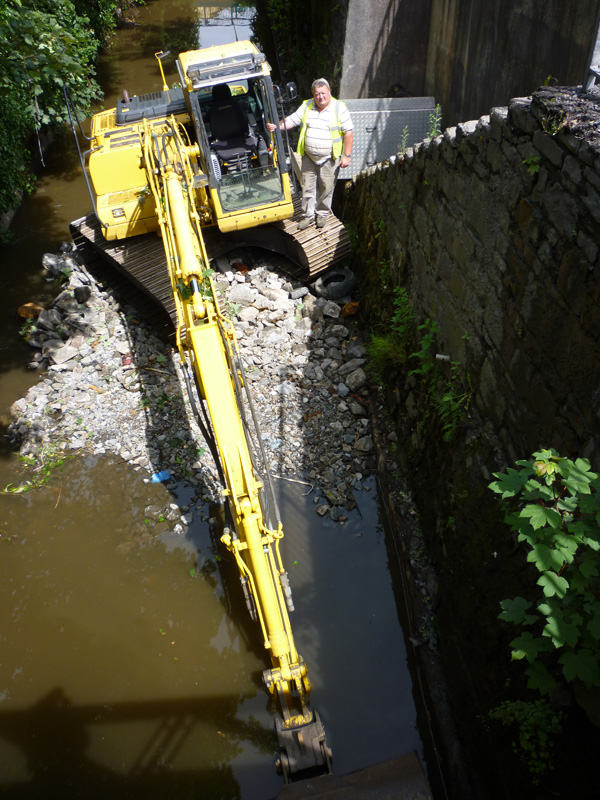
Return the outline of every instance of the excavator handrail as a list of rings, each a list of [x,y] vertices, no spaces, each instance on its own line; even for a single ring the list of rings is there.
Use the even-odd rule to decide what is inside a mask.
[[[95,197],[91,187],[85,161],[85,157],[99,149],[99,147],[86,150],[82,153],[73,118],[75,118],[81,137],[88,141],[92,141],[93,137],[88,137],[84,133],[75,108],[69,88],[65,83],[63,86],[63,94],[73,136],[75,142],[82,171],[95,216],[103,227],[107,228],[107,224],[102,222],[98,213]]]

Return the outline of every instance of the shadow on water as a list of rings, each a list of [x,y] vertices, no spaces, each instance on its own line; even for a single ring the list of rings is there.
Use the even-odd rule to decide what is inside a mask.
[[[272,733],[256,722],[246,722],[236,719],[240,697],[199,698],[191,697],[177,700],[76,705],[72,703],[61,688],[54,688],[27,710],[0,712],[0,736],[20,751],[31,779],[0,786],[3,796],[24,799],[56,796],[58,786],[62,798],[153,798],[197,796],[200,789],[203,798],[237,798],[241,796],[239,785],[233,774],[230,762],[240,751],[239,741],[247,741],[260,751],[271,752],[273,742]],[[101,733],[103,728],[132,727],[141,722],[148,731],[140,741],[140,750],[130,767],[123,771],[106,767],[91,759],[87,753],[91,740],[90,727]],[[224,739],[219,753],[213,755],[214,763],[202,768],[173,769],[172,765],[194,737],[194,728],[211,726]]]

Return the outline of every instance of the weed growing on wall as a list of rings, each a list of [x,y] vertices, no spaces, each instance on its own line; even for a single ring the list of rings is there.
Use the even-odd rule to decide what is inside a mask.
[[[450,376],[434,394],[431,399],[440,421],[443,440],[447,442],[451,441],[465,412],[469,407],[472,391],[469,372],[463,382],[460,370],[461,363],[456,361],[451,363]]]
[[[488,712],[489,719],[499,721],[506,727],[516,729],[517,737],[512,744],[514,751],[532,775],[534,785],[539,783],[539,778],[553,768],[554,739],[560,734],[562,715],[554,710],[547,701],[539,699],[535,701],[515,701],[507,700]]]
[[[527,167],[527,171],[532,175],[534,175],[538,173],[540,169],[540,165],[541,161],[540,157],[530,156],[532,157],[525,158],[522,163]]]
[[[380,384],[385,385],[390,377],[390,368],[407,363],[414,364],[408,374],[417,378],[422,389],[420,406],[421,428],[433,416],[439,421],[443,442],[451,441],[469,405],[472,392],[470,376],[462,377],[460,361],[451,362],[449,374],[445,374],[440,362],[436,361],[434,350],[435,342],[440,331],[439,324],[429,318],[417,328],[418,349],[407,357],[407,348],[414,336],[414,317],[405,287],[396,287],[394,291],[393,310],[387,330],[374,332],[371,336],[367,348],[371,373]]]
[[[441,105],[437,104],[434,110],[430,113],[429,120],[428,138],[433,139],[441,133],[442,112]]]
[[[451,362],[449,375],[445,375],[440,362],[435,359],[434,346],[440,330],[439,324],[429,318],[417,328],[421,335],[419,342],[419,349],[409,356],[417,363],[408,374],[418,377],[424,390],[425,401],[422,405],[422,413],[421,426],[425,425],[432,410],[440,423],[443,441],[448,442],[452,440],[465,413],[468,409],[472,393],[470,375],[462,376],[460,361]]]
[[[401,138],[398,147],[398,153],[402,155],[406,154],[407,148],[407,144],[408,140],[409,130],[408,126],[405,126],[402,132]]]
[[[412,332],[413,318],[410,302],[405,287],[396,287],[394,290],[393,311],[387,331],[379,333],[373,333],[367,346],[370,368],[376,380],[381,383],[385,383],[386,373],[391,366],[406,363],[406,346]],[[386,265],[389,273],[389,264]]]

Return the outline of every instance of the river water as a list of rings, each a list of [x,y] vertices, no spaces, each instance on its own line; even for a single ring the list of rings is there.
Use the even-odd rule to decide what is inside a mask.
[[[187,536],[155,540],[141,532],[147,505],[188,504],[192,495],[183,485],[171,496],[162,484],[151,484],[119,458],[81,456],[66,460],[43,489],[0,497],[0,793],[16,797],[107,798],[272,798],[283,785],[274,768],[273,716],[260,678],[268,664],[259,633],[229,587],[228,565],[217,556],[208,521],[212,509],[197,504]],[[334,771],[341,775],[415,750],[423,757],[398,606],[398,566],[394,548],[380,519],[374,478],[344,528],[317,516],[304,486],[278,481],[279,500],[286,533],[281,552],[290,573],[296,608],[292,618],[296,644],[309,665],[313,705],[321,714],[334,755]],[[66,137],[47,155],[34,195],[26,200],[14,221],[15,244],[3,251],[0,369],[0,414],[6,415],[10,406],[38,377],[23,367],[30,352],[18,335],[17,306],[30,300],[47,303],[57,291],[43,280],[40,257],[68,238],[68,222],[91,208],[74,150]],[[180,51],[250,36],[246,10],[228,3],[199,4],[190,0],[155,0],[136,12],[136,25],[117,33],[98,70],[109,108],[127,87],[130,93],[153,91],[161,84],[153,54],[160,50]],[[0,451],[0,486],[23,479],[19,459],[4,445]],[[171,62],[166,61],[168,83],[177,80]]]

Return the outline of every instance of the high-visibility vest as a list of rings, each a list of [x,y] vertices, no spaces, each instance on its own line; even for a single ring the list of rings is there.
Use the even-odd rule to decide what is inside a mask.
[[[336,159],[342,155],[344,142],[341,124],[341,112],[343,105],[340,101],[332,97],[331,101],[334,105],[333,112],[329,118],[329,125],[332,138],[332,157]],[[302,120],[297,149],[299,155],[304,155],[306,134],[309,113],[315,104],[314,99],[304,101]]]

